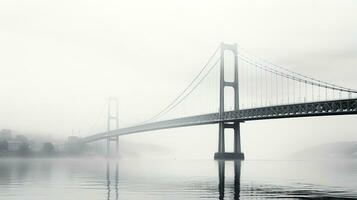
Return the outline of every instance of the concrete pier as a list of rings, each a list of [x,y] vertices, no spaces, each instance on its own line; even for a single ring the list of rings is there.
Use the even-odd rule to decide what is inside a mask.
[[[242,153],[226,152],[218,152],[214,154],[214,159],[217,160],[244,160],[244,154]]]

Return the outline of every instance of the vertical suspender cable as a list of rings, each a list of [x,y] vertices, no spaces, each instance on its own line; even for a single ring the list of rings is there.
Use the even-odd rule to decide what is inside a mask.
[[[279,96],[278,85],[278,75],[276,74],[275,73],[276,77],[276,105],[280,104],[279,103],[278,101],[279,97],[278,99]]]
[[[273,74],[271,73],[269,73],[269,75],[271,83],[271,96],[269,105],[271,106],[273,103],[273,92],[274,88],[273,79]]]
[[[281,104],[284,104],[284,83],[282,75],[281,78]]]
[[[301,97],[302,93],[301,95],[302,91],[301,86],[301,81],[299,80],[297,81],[298,89],[297,98],[297,102],[300,103],[301,101]]]
[[[246,99],[245,97],[246,101],[246,106],[248,109],[249,105],[249,70],[248,72],[249,68],[248,64],[245,65],[246,73]]]
[[[260,71],[260,93],[261,101],[260,99],[261,103],[260,102],[261,105],[259,106],[263,106],[263,70],[260,69],[259,73]]]
[[[304,102],[306,102],[307,98],[308,94],[307,96],[308,93],[307,88],[308,90],[307,86],[307,82],[305,79],[305,93]]]
[[[290,102],[290,98],[289,85],[289,81],[290,83],[289,78],[287,78],[287,101],[288,105]]]
[[[255,83],[256,81],[255,90],[256,95],[255,98],[255,107],[259,106],[258,105],[258,69],[259,68],[255,67]]]
[[[295,97],[296,99],[296,93],[295,95],[296,89],[296,84],[295,79],[292,79],[292,84],[293,82],[292,87],[292,96],[293,94],[292,99],[292,100],[293,105],[296,101]]]
[[[269,74],[267,70],[266,69],[264,74],[265,80],[266,89],[265,94],[265,105],[267,106],[269,105],[270,93],[270,85],[269,78]]]
[[[313,84],[311,84],[311,101],[314,101],[313,94]]]

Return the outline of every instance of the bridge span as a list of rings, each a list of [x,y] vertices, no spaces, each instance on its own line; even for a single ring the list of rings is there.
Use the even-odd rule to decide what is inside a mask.
[[[238,49],[236,44],[230,45],[222,43],[199,73],[183,92],[170,104],[151,119],[143,123],[123,128],[118,129],[118,102],[114,101],[116,106],[114,116],[110,112],[110,105],[108,108],[108,130],[104,132],[81,138],[81,143],[88,143],[103,139],[107,139],[107,151],[109,156],[109,150],[110,142],[115,140],[118,153],[118,140],[119,136],[143,132],[166,129],[211,124],[219,124],[218,145],[218,151],[215,155],[215,159],[244,159],[244,155],[241,150],[240,128],[240,124],[247,121],[303,117],[314,117],[340,115],[353,115],[357,114],[357,97],[352,97],[357,91],[355,90],[322,81],[282,68],[278,66],[263,64],[243,54],[238,54]],[[193,115],[157,120],[161,117],[172,110],[189,96],[201,83],[218,63],[220,63],[219,72],[219,108],[218,112],[203,112],[208,114]],[[225,152],[225,129],[233,129],[234,133],[234,152]],[[226,77],[226,69],[227,52],[234,56],[231,57],[233,69],[233,80],[228,81]],[[226,88],[233,89],[233,108],[230,112],[225,109]],[[207,68],[212,59],[217,53],[220,48],[220,55],[216,62],[209,68]],[[113,130],[110,129],[113,119],[117,127]],[[240,68],[238,68],[238,60],[244,62]],[[238,70],[243,68],[247,69],[246,72]]]
[[[342,100],[313,102],[294,104],[264,107],[225,112],[221,115],[218,113],[212,113],[200,115],[167,120],[137,125],[118,129],[107,132],[105,132],[82,138],[80,142],[87,143],[111,137],[119,136],[143,132],[151,131],[174,128],[220,123],[221,122],[240,122],[257,120],[274,119],[286,118],[307,117],[343,115],[357,114],[357,99],[346,99]]]

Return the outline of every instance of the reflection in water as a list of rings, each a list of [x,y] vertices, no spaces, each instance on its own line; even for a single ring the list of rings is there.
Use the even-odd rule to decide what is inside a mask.
[[[227,199],[346,199],[357,199],[357,160],[339,162],[283,161],[244,161],[244,169],[241,162],[224,161],[214,162],[210,160],[184,161],[172,161],[162,160],[155,162],[144,160],[124,160],[107,162],[101,158],[96,160],[90,159],[2,159],[0,161],[0,199],[13,200],[36,200],[40,199],[63,200],[71,200],[86,199],[90,200],[109,199],[118,199],[119,193],[119,180],[120,182],[120,198],[127,200],[143,199],[148,200],[164,200]],[[119,175],[119,161],[121,170]]]
[[[118,181],[119,177],[117,176],[119,176],[118,171],[119,170],[118,167],[119,167],[118,162],[116,162],[115,173],[115,186],[116,200],[118,199],[119,192],[118,185]]]
[[[219,178],[219,187],[218,185],[219,191],[219,200],[224,199],[224,195],[225,179],[225,161],[218,161]]]
[[[109,160],[107,160],[106,166],[106,170],[107,188],[107,200],[110,200],[111,198],[111,186],[112,188],[111,181],[111,175],[110,164],[111,164]],[[119,166],[118,167],[118,163],[116,160],[115,164],[115,168],[114,185],[113,185],[115,188],[115,199],[118,200],[119,193],[118,184],[118,176],[119,176],[118,172]]]
[[[234,171],[235,169],[234,174],[234,199],[238,199],[237,200],[240,198],[240,185],[241,169],[241,161],[235,161],[234,164]]]
[[[234,161],[234,186],[233,191],[234,199],[237,200],[240,198],[240,183],[241,165],[241,161]],[[219,199],[222,200],[224,199],[225,181],[225,162],[227,161],[218,161],[219,179],[219,183],[218,187],[219,191]]]

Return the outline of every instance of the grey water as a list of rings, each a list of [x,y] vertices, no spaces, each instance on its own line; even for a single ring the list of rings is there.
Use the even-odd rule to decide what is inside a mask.
[[[148,199],[168,199],[172,200],[179,199],[313,199],[336,199],[357,198],[357,160],[331,161],[291,161],[249,160],[241,162],[228,161],[224,162],[218,162],[210,159],[204,160],[136,159],[107,160],[98,158],[76,159],[0,159],[0,199],[13,200],[76,200],[81,199],[92,200],[115,199],[133,200]]]

